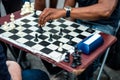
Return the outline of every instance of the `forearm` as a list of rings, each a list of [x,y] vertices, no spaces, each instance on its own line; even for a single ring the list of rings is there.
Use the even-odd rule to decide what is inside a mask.
[[[107,1],[109,0],[102,0],[100,1],[96,4],[89,6],[85,7],[73,8],[71,12],[71,17],[73,18],[85,20],[96,20],[102,18],[108,18],[112,13],[116,6],[117,2],[117,0]]]
[[[21,68],[20,68],[19,64],[15,63],[17,62],[11,61],[7,61],[6,63],[8,67],[9,72],[11,76],[12,80],[22,80],[21,72]]]
[[[68,6],[75,7],[76,1],[77,0],[65,0],[64,6]]]
[[[46,6],[46,4],[45,0],[35,0],[35,5],[34,3],[35,10],[39,10],[43,11]]]

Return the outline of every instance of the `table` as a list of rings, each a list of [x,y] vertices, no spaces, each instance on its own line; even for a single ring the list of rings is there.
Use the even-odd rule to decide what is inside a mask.
[[[56,66],[60,67],[69,72],[73,74],[73,78],[70,80],[75,80],[75,76],[80,74],[94,61],[98,56],[102,55],[105,50],[108,49],[109,52],[109,47],[117,40],[116,37],[113,36],[108,34],[102,33],[100,33],[102,36],[104,40],[104,41],[103,45],[98,48],[89,55],[82,54],[81,57],[82,55],[82,61],[81,61],[82,63],[83,64],[75,68],[73,68],[70,66],[71,62],[70,63],[66,63],[62,61],[61,62],[57,62],[47,57],[40,54],[34,54],[36,56],[49,62],[56,65]],[[0,39],[0,40],[6,43],[7,44],[9,44],[18,48],[29,53],[33,54],[33,52],[30,51],[20,46],[8,41],[9,40],[5,40],[1,38]],[[0,18],[0,23],[1,25],[5,22],[3,21],[8,21],[8,22],[10,21],[9,16],[11,15],[6,15],[8,16],[4,16]],[[22,17],[21,15],[20,17],[20,11],[18,11],[14,13],[15,15],[15,19]],[[106,57],[105,60],[104,59],[103,64],[101,68],[100,75],[99,73],[98,80],[99,80],[103,67],[106,60]],[[108,53],[107,51],[106,56],[107,58]],[[72,57],[69,58],[72,59]]]

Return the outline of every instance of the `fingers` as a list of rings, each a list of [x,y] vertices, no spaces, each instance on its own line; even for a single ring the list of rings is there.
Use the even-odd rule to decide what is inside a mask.
[[[39,19],[39,24],[41,25],[45,24],[48,20],[53,19],[50,17],[52,13],[52,10],[49,8],[47,8],[40,14]]]

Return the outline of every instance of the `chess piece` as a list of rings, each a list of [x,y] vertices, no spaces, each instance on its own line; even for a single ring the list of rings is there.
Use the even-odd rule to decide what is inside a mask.
[[[59,35],[63,35],[63,32],[62,34],[63,30],[61,27]]]
[[[35,38],[34,41],[37,42],[38,40],[38,34],[35,34]]]
[[[76,68],[78,66],[77,63],[77,59],[78,59],[76,54],[75,56],[74,54],[73,59],[71,66],[72,68]]]
[[[77,55],[77,59],[78,57],[77,61],[77,65],[81,65],[82,63],[81,62],[81,58],[82,50],[78,50]]]
[[[74,53],[72,53],[73,56],[77,54],[78,53],[78,49],[76,45],[74,48]]]
[[[11,22],[9,27],[10,29],[14,29],[15,27],[15,26],[14,22]]]
[[[69,63],[70,61],[70,53],[68,52],[66,52],[65,59],[62,61]]]
[[[31,6],[30,10],[32,10],[29,12],[33,13],[35,11],[34,6],[34,2],[33,2],[30,4]]]
[[[53,41],[52,36],[52,34],[50,34],[49,37],[49,41]]]
[[[36,11],[35,9],[33,16],[34,17],[38,17],[36,13]]]
[[[5,21],[3,27],[4,30],[8,31],[8,25],[7,21]]]
[[[45,32],[40,24],[39,26],[38,24],[39,30],[39,31],[41,34]]]
[[[69,36],[69,39],[68,44],[71,45],[72,45],[72,36]]]
[[[51,24],[53,21],[54,20],[51,20],[47,21]]]
[[[63,47],[62,49],[63,44],[61,42],[59,45],[58,51],[63,51]]]
[[[11,13],[10,17],[10,21],[13,22],[14,22],[15,19],[13,18],[15,17],[13,13]]]
[[[86,30],[90,33],[93,33],[94,31],[91,27]]]
[[[31,7],[30,2],[28,2],[26,1],[22,7],[21,9],[21,13],[19,14],[24,15],[31,12]]]
[[[25,11],[26,13],[30,13],[31,9],[30,11],[30,2],[27,2],[26,0],[25,5]]]
[[[18,35],[22,36],[23,34],[22,33],[22,29],[23,29],[21,24],[20,22],[19,27]]]
[[[77,57],[76,62],[77,66],[81,65],[81,55],[77,53],[76,55]]]

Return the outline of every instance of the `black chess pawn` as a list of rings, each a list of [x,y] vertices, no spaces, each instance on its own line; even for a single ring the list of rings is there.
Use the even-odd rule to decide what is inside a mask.
[[[52,37],[54,36],[51,34],[50,33],[48,41],[53,41]]]
[[[68,44],[71,45],[72,45],[72,36],[69,36],[69,39]]]
[[[33,40],[37,42],[38,40],[38,34],[35,34],[35,39]]]
[[[61,27],[59,35],[63,35],[63,29]]]
[[[37,13],[36,15],[36,11],[35,9],[33,16],[34,17],[38,17]]]
[[[69,63],[70,61],[70,53],[68,52],[66,52],[65,59],[62,61]]]
[[[41,34],[45,32],[42,27],[43,26],[39,25],[39,33],[41,33]]]
[[[77,57],[76,62],[77,66],[81,65],[81,55],[77,53],[76,55]]]
[[[72,68],[76,68],[78,66],[77,63],[77,55],[75,55],[74,54],[73,59],[71,66]]]
[[[51,24],[53,21],[54,20],[51,20],[47,21]]]
[[[78,50],[77,46],[75,46],[74,51],[74,53],[72,53],[73,56],[77,54]]]
[[[78,50],[77,53],[76,57],[77,55],[77,65],[81,65],[82,63],[81,62],[81,58],[82,50]]]
[[[89,27],[86,31],[90,33],[93,33],[95,31],[92,29],[93,25],[91,24],[89,24]]]

